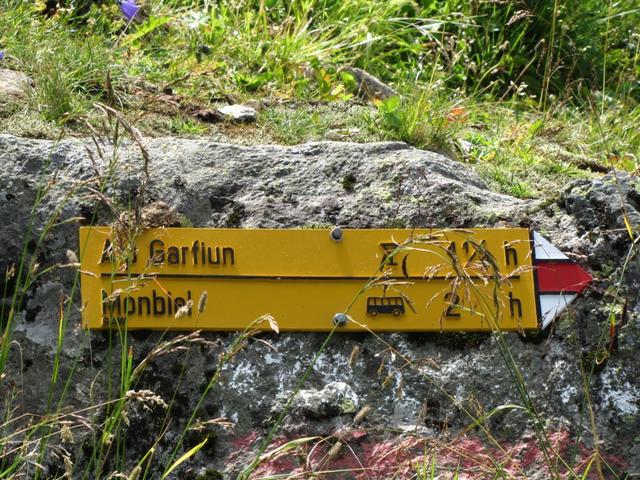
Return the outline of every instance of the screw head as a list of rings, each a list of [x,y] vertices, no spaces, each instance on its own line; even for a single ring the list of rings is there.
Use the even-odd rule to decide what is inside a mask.
[[[348,321],[348,317],[346,314],[342,313],[336,313],[333,317],[333,324],[339,327],[342,327],[346,325]]]
[[[343,232],[341,228],[339,227],[335,227],[331,230],[330,235],[331,239],[337,242],[341,241],[343,238]]]

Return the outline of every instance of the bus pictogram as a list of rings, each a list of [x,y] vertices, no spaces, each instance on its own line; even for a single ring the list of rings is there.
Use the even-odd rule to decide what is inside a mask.
[[[367,314],[375,317],[379,314],[389,314],[397,317],[398,316],[405,313],[404,299],[401,297],[369,297],[367,300]]]

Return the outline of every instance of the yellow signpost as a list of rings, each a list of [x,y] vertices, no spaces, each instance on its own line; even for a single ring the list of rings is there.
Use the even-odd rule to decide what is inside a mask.
[[[539,315],[536,297],[530,231],[525,229],[417,230],[298,230],[167,228],[148,229],[138,236],[126,259],[117,240],[109,227],[82,227],[80,233],[82,283],[83,325],[90,328],[242,330],[262,315],[271,314],[282,331],[329,331],[338,323],[341,330],[407,331],[514,330],[537,328]],[[268,329],[268,323],[257,327]]]

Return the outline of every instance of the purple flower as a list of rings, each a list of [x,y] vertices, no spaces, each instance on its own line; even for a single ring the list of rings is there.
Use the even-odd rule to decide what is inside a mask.
[[[5,53],[2,51],[0,51],[0,61],[2,61],[5,57]]]
[[[133,20],[139,12],[141,8],[140,6],[136,4],[136,0],[120,0],[119,5],[122,12],[129,22],[133,21]]]

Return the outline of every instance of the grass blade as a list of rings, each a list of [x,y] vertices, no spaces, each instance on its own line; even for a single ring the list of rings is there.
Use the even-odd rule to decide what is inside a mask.
[[[197,453],[207,442],[209,438],[205,438],[205,440],[195,446],[175,461],[162,475],[161,480],[163,480],[168,477],[169,474],[181,464]]]

